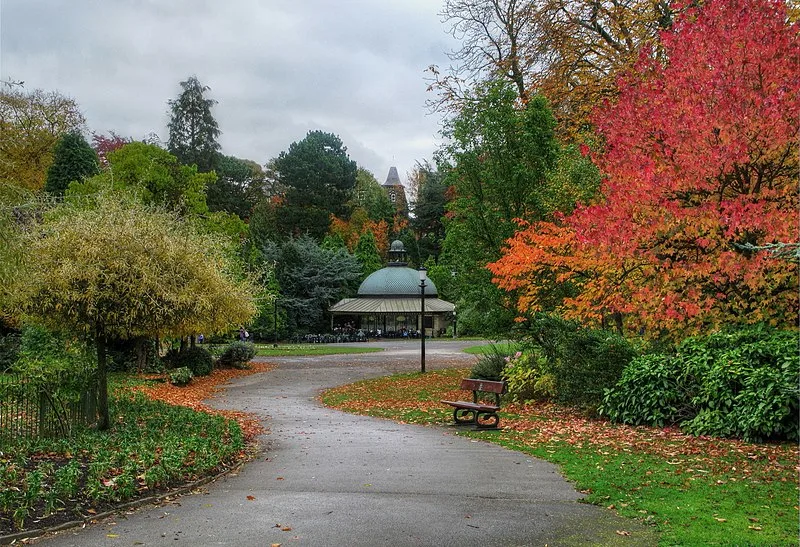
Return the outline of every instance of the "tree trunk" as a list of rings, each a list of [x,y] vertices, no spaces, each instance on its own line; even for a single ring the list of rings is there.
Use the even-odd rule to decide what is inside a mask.
[[[137,372],[141,373],[145,368],[147,363],[146,362],[147,355],[146,344],[148,341],[146,338],[140,337],[135,340],[135,347],[137,363]]]
[[[624,336],[623,314],[619,312],[614,312],[613,317],[615,326],[617,331],[619,335]]]
[[[185,337],[181,337],[180,342],[179,352],[182,353],[186,350],[187,346],[187,340]]]
[[[97,357],[98,361],[97,376],[98,404],[98,410],[99,416],[97,429],[101,431],[109,429],[110,425],[108,402],[107,369],[107,361],[106,342],[105,335],[98,332],[96,339]]]

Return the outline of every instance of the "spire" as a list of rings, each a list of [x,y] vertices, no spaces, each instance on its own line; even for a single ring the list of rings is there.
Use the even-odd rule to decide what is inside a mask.
[[[396,186],[402,184],[399,177],[396,166],[390,167],[388,175],[384,186]]]

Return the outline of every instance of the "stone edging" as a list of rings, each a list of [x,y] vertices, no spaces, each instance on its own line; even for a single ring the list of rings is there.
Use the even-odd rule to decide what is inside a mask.
[[[257,445],[247,458],[230,468],[212,476],[200,479],[188,485],[183,486],[162,494],[142,498],[117,506],[110,510],[81,519],[67,522],[47,528],[31,529],[7,535],[0,535],[0,545],[9,545],[18,541],[35,538],[48,534],[82,526],[94,521],[100,520],[119,513],[126,510],[160,502],[170,497],[184,495],[203,485],[213,482],[239,469],[247,463],[253,460],[257,453],[261,452],[262,448]]]

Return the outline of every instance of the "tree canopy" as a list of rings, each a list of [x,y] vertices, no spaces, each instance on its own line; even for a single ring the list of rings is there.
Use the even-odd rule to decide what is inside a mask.
[[[81,183],[72,183],[67,195],[92,195],[104,189],[113,188],[125,188],[134,189],[140,193],[144,202],[160,205],[186,213],[203,214],[208,212],[205,192],[206,186],[216,180],[215,173],[198,173],[196,167],[181,165],[176,157],[159,147],[141,142],[132,142],[107,154],[109,168],[98,175]]]
[[[47,192],[54,195],[62,196],[72,181],[79,181],[98,174],[98,159],[96,153],[80,133],[70,132],[63,135],[56,144],[53,154],[53,161],[48,170],[45,186]]]
[[[596,120],[606,144],[597,164],[608,176],[601,187],[602,201],[581,207],[560,223],[534,223],[511,240],[505,256],[491,267],[501,287],[519,291],[521,310],[536,310],[541,304],[541,274],[551,271],[559,282],[578,282],[580,294],[562,302],[566,315],[596,322],[612,315],[621,329],[624,316],[630,326],[655,336],[664,331],[673,337],[707,331],[723,324],[766,322],[782,326],[797,326],[797,265],[755,248],[798,241],[797,144],[800,48],[797,23],[788,22],[785,3],[771,0],[744,3],[725,0],[711,0],[684,13],[661,39],[669,63],[660,63],[644,51],[636,68],[620,84],[620,100],[598,110]]]
[[[230,275],[222,254],[212,240],[199,236],[171,213],[143,205],[122,195],[105,193],[97,196],[96,204],[88,207],[67,203],[48,214],[39,230],[29,230],[23,274],[17,277],[16,294],[21,307],[28,316],[55,330],[66,330],[84,336],[97,344],[99,365],[104,375],[106,341],[112,339],[128,339],[139,336],[183,336],[200,332],[219,332],[249,320],[256,313],[251,297],[255,290],[245,282],[234,280]],[[106,388],[102,376],[101,389]]]
[[[43,189],[48,169],[53,160],[53,149],[56,143],[63,134],[83,129],[85,120],[75,101],[55,91],[36,90],[29,92],[22,89],[7,88],[0,85],[0,182],[16,185],[29,190],[37,191]]]
[[[284,194],[281,212],[278,218],[278,230],[281,235],[293,234],[298,235],[304,231],[318,240],[322,239],[328,231],[331,214],[345,219],[348,215],[346,205],[356,181],[357,166],[355,162],[349,159],[346,148],[338,136],[320,131],[310,131],[302,141],[292,143],[287,151],[281,152],[274,162]]]
[[[294,332],[325,332],[329,327],[328,320],[328,309],[330,305],[347,296],[358,287],[361,277],[361,266],[358,260],[345,249],[325,249],[310,237],[305,235],[298,238],[291,238],[280,243],[268,242],[260,249],[265,262],[276,264],[277,281],[281,289],[278,305],[286,314],[287,328]]]
[[[218,124],[211,111],[216,101],[206,97],[209,87],[201,84],[196,76],[192,76],[179,84],[183,90],[177,99],[170,99],[168,103],[170,110],[170,120],[168,124],[169,136],[167,147],[170,153],[176,156],[180,162],[186,165],[196,165],[199,172],[206,172],[213,169],[220,146],[217,140],[220,134]]]

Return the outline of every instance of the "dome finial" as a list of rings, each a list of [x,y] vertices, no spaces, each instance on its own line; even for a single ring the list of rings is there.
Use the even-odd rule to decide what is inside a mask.
[[[390,260],[388,266],[407,266],[406,255],[406,251],[403,242],[400,240],[394,240],[391,244],[388,252]]]

